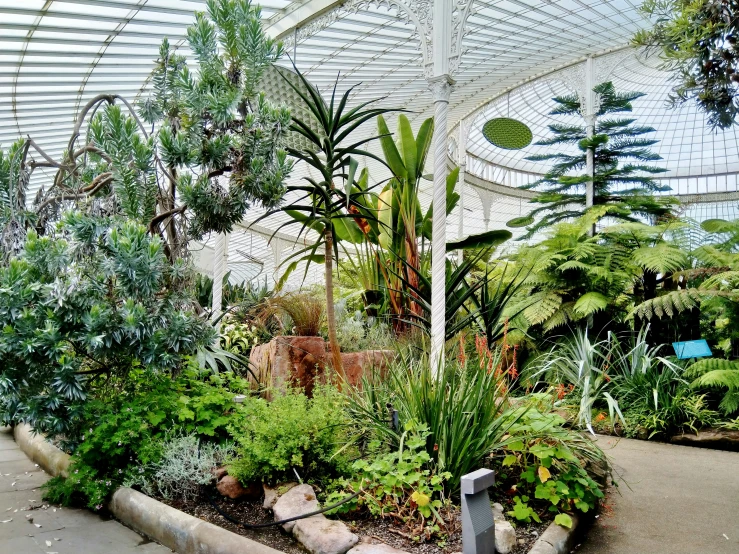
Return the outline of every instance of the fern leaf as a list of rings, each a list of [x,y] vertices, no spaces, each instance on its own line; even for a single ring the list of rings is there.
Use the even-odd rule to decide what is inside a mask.
[[[608,306],[609,302],[608,298],[602,294],[597,292],[588,292],[578,299],[574,306],[574,311],[579,315],[585,317],[604,309]]]
[[[638,305],[634,308],[629,316],[630,318],[635,316],[649,320],[655,315],[659,318],[666,317],[672,317],[676,314],[699,306],[701,299],[705,297],[710,297],[715,291],[708,292],[693,288],[672,291],[664,295],[646,301]]]
[[[718,358],[706,358],[697,361],[687,367],[685,371],[685,375],[691,378],[696,377],[700,377],[708,373],[716,371],[739,371],[739,361],[734,361]]]
[[[719,409],[722,410],[725,415],[729,415],[739,410],[739,391],[735,390],[729,390],[724,396],[719,404]]]
[[[554,315],[562,304],[562,298],[557,294],[552,292],[536,293],[531,299],[532,304],[524,310],[523,314],[527,321],[532,325],[536,325],[544,322]]]
[[[688,263],[687,256],[682,250],[667,243],[659,243],[653,246],[637,248],[633,254],[633,258],[634,262],[643,267],[657,273],[664,274],[675,272],[686,267]]]
[[[739,271],[733,270],[735,271],[726,271],[712,276],[702,283],[701,283],[700,288],[705,290],[718,289],[735,289],[739,283]]]
[[[573,313],[572,302],[562,304],[560,308],[543,324],[544,331],[548,332],[560,326],[565,325],[576,319]]]

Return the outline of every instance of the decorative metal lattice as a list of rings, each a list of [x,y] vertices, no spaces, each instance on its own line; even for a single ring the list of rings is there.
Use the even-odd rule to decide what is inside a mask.
[[[293,86],[299,90],[306,97],[310,98],[310,93],[305,84],[294,71],[286,67],[273,65],[266,69],[262,77],[260,88],[268,97],[288,107],[293,117],[298,118],[309,126],[318,136],[322,136],[322,131],[315,117]],[[315,148],[313,144],[300,134],[292,131],[286,134],[285,145],[298,150],[311,150]],[[320,95],[314,87],[314,93]]]
[[[485,123],[482,130],[483,136],[492,144],[500,148],[508,150],[519,150],[529,145],[532,141],[533,135],[529,127],[520,121],[506,117],[500,117],[489,120]]]

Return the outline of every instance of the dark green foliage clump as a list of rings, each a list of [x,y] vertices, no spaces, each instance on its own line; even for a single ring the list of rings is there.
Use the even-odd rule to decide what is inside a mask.
[[[70,433],[82,411],[88,391],[102,378],[123,377],[136,368],[145,367],[155,372],[170,373],[177,371],[187,357],[213,341],[214,332],[207,322],[196,317],[191,310],[191,299],[184,290],[190,273],[183,263],[169,264],[164,255],[161,240],[147,235],[145,227],[134,222],[95,218],[73,213],[65,218],[55,235],[42,237],[30,232],[23,252],[0,269],[0,414],[4,424],[26,421],[37,431],[53,435]]]
[[[166,39],[162,44],[153,79],[154,95],[141,105],[140,112],[146,123],[161,123],[158,139],[162,159],[175,191],[170,191],[170,208],[174,208],[175,192],[192,213],[188,225],[188,233],[197,239],[209,231],[227,232],[242,218],[246,209],[256,202],[270,208],[277,205],[286,192],[283,182],[292,166],[282,145],[283,136],[290,123],[290,110],[272,103],[257,89],[264,71],[282,55],[282,45],[266,36],[261,26],[261,9],[247,0],[207,0],[208,13],[197,13],[195,23],[187,30],[188,43],[198,62],[199,72],[190,72],[183,56],[175,54]],[[225,188],[216,178],[226,175],[231,186]],[[187,170],[179,175],[180,170],[197,168],[195,175]]]
[[[58,477],[47,483],[45,499],[67,505],[85,505],[90,508],[99,509],[114,491],[123,484],[138,483],[148,476],[149,466],[160,459],[164,440],[178,433],[195,434],[203,440],[223,441],[229,437],[226,431],[230,413],[237,407],[233,400],[234,393],[246,390],[249,385],[242,380],[228,375],[214,375],[204,381],[194,370],[188,370],[176,379],[150,371],[134,370],[125,380],[117,380],[86,402],[74,429],[75,440],[62,442],[64,446],[74,452],[68,478]]]
[[[541,229],[562,221],[577,218],[583,214],[586,204],[586,184],[591,180],[586,171],[588,150],[594,150],[594,206],[602,208],[599,214],[626,221],[660,218],[670,213],[674,201],[666,197],[654,197],[652,193],[670,191],[669,187],[659,184],[653,177],[667,170],[650,164],[662,158],[648,148],[658,142],[643,136],[655,131],[653,127],[636,125],[636,118],[604,117],[610,114],[631,112],[633,101],[643,96],[643,93],[617,93],[612,83],[608,82],[593,88],[600,100],[593,137],[588,137],[585,125],[554,124],[549,127],[554,136],[537,142],[538,145],[576,145],[580,151],[574,154],[558,153],[535,155],[525,158],[534,161],[554,161],[553,166],[542,179],[521,188],[544,189],[533,201],[544,205],[530,212],[529,217],[541,216],[540,220],[529,228],[528,238]],[[557,104],[551,115],[579,115],[581,104],[578,95],[566,95],[554,99]]]
[[[634,41],[637,45],[657,48],[663,61],[662,68],[672,72],[675,81],[670,100],[676,106],[693,99],[708,116],[708,123],[712,128],[725,129],[733,125],[739,113],[739,12],[739,5],[736,1],[718,0],[647,0],[641,8],[644,13],[655,20],[654,28],[637,32]]]

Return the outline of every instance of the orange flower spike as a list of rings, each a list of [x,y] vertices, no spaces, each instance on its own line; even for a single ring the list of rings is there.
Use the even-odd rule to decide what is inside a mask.
[[[465,343],[464,338],[461,333],[459,336],[459,350],[458,361],[461,367],[465,367],[467,360],[465,350]]]
[[[517,362],[517,355],[518,345],[514,345],[513,352],[513,357],[512,364],[509,370],[510,378],[514,379],[518,377]]]

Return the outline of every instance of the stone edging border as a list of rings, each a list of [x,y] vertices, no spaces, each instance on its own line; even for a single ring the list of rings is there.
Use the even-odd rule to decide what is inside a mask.
[[[553,522],[549,525],[532,547],[528,554],[569,554],[574,546],[575,538],[578,526],[581,525],[583,518],[572,513],[572,526],[568,529],[561,526]]]
[[[250,554],[282,554],[282,552],[189,515],[127,487],[120,487],[115,492],[108,506],[109,511],[120,521],[129,527],[180,554],[242,554],[246,551]],[[66,476],[70,461],[70,456],[45,440],[43,436],[33,434],[29,425],[21,424],[14,427],[13,434],[18,445],[27,456],[52,476]]]

